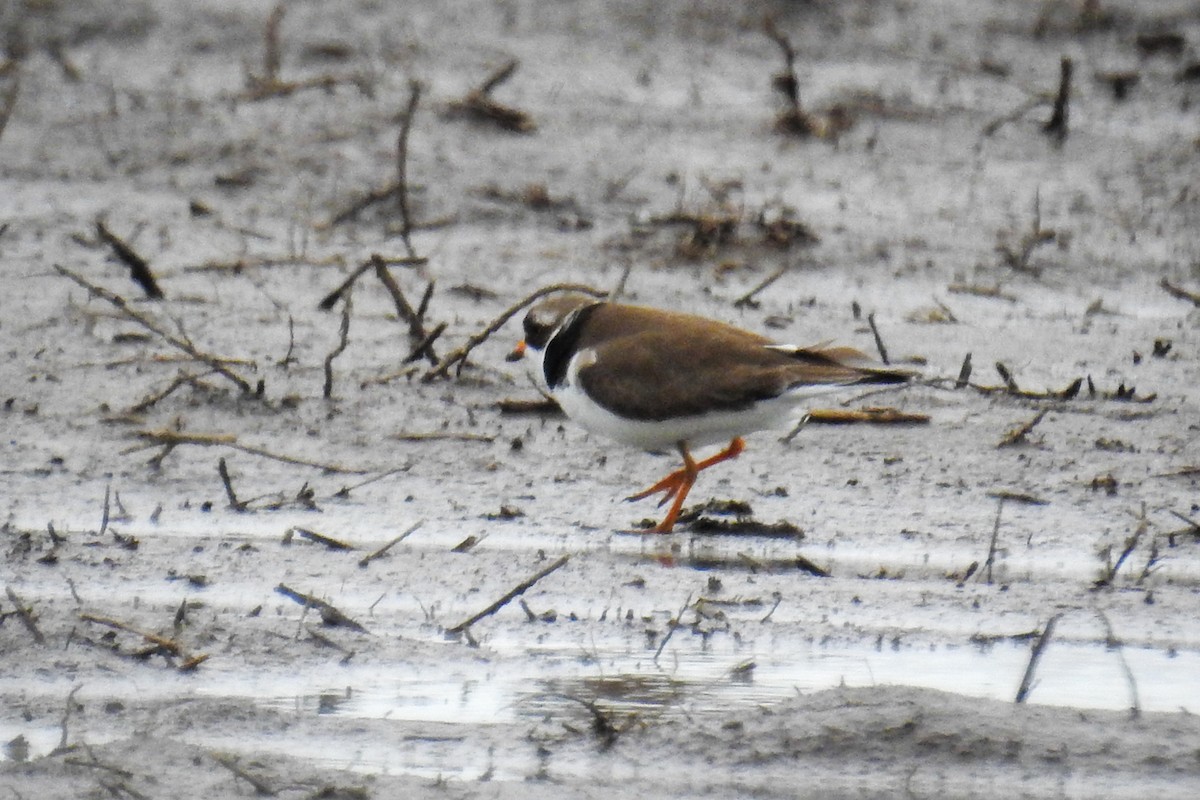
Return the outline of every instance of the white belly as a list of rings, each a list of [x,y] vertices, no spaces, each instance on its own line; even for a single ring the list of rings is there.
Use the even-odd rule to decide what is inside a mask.
[[[810,397],[839,390],[838,386],[805,387],[771,399],[760,401],[748,408],[735,411],[716,411],[704,414],[663,420],[640,420],[621,417],[591,400],[581,389],[577,377],[580,354],[572,358],[566,381],[552,395],[568,416],[587,430],[628,445],[648,450],[669,450],[682,441],[693,447],[727,442],[735,437],[762,430],[790,428],[806,410],[799,406]]]

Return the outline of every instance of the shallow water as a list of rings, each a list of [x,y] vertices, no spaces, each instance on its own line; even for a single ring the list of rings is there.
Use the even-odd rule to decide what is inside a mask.
[[[734,710],[840,686],[910,685],[1011,702],[1029,660],[1030,644],[1007,641],[988,645],[807,644],[763,657],[736,659],[728,653],[698,654],[666,649],[655,666],[652,652],[640,653],[541,649],[526,664],[462,658],[451,671],[436,675],[414,665],[339,665],[334,662],[296,672],[277,667],[221,669],[214,663],[203,682],[173,673],[133,674],[103,685],[90,681],[78,698],[85,703],[88,694],[131,701],[186,696],[241,700],[296,715],[429,722],[437,732],[348,752],[313,741],[286,740],[286,749],[294,755],[311,744],[311,757],[331,766],[428,775],[445,774],[447,764],[463,763],[450,752],[463,744],[443,724],[469,726],[547,720],[584,727],[590,718],[589,701],[617,720],[722,717]],[[1051,641],[1037,667],[1029,703],[1097,709],[1128,709],[1136,705],[1144,711],[1200,712],[1200,653],[1142,648],[1111,649],[1101,645]],[[31,726],[11,718],[0,723],[0,741],[25,735],[31,758],[50,752],[58,743],[60,731],[56,726]],[[70,691],[70,681],[51,677],[36,689],[47,694]],[[1121,661],[1123,655],[1137,690],[1136,701]],[[478,773],[478,752],[466,762]],[[204,745],[219,748],[222,743],[205,739]]]

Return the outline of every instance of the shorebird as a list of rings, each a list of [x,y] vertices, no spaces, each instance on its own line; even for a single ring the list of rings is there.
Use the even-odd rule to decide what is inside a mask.
[[[677,448],[684,466],[627,499],[638,500],[663,492],[660,506],[674,499],[666,515],[653,532],[670,533],[700,471],[737,456],[745,449],[744,434],[787,426],[803,413],[801,406],[812,396],[853,386],[906,383],[913,373],[875,364],[862,352],[846,347],[785,345],[726,323],[686,313],[600,301],[579,295],[559,295],[532,306],[524,320],[525,338],[511,354],[514,359],[531,352],[536,359],[535,376],[567,415],[586,429],[625,444],[653,451]],[[714,455],[697,462],[691,448],[729,441],[726,447]]]

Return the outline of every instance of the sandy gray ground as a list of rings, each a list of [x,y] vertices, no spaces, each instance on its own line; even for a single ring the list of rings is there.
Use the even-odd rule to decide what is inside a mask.
[[[12,62],[0,72],[0,98],[10,110],[0,141],[0,364],[3,500],[0,618],[0,785],[15,797],[432,796],[534,797],[709,796],[1194,796],[1200,787],[1200,625],[1197,621],[1198,310],[1159,283],[1200,291],[1200,208],[1195,71],[1200,19],[1192,3],[954,2],[559,3],[293,3],[279,25],[282,82],[332,77],[331,86],[254,100],[247,75],[262,75],[268,3],[7,3],[0,16]],[[928,380],[901,393],[829,398],[828,408],[883,406],[931,417],[928,425],[811,425],[789,444],[758,434],[743,457],[703,477],[693,497],[747,502],[753,512],[733,534],[628,535],[655,507],[619,502],[674,464],[597,440],[556,416],[505,414],[497,401],[538,399],[521,366],[503,360],[519,333],[515,321],[478,346],[462,373],[425,383],[428,363],[402,364],[415,342],[373,273],[355,284],[347,347],[333,362],[333,397],[322,398],[324,358],[337,346],[343,306],[321,313],[316,304],[370,254],[405,255],[397,203],[381,202],[334,226],[336,213],[394,180],[399,123],[414,78],[424,87],[407,150],[414,246],[427,264],[391,269],[411,304],[435,281],[425,321],[442,356],[538,286],[566,280],[611,289],[627,269],[626,299],[716,316],[797,344],[833,340],[875,353],[870,312],[894,361],[916,365]],[[795,46],[803,106],[822,118],[854,121],[837,139],[778,134],[780,49],[761,30],[767,14]],[[451,104],[512,58],[520,65],[494,98],[528,112],[537,130],[522,135],[455,115]],[[55,270],[56,264],[128,300],[128,308],[264,389],[254,398]],[[97,217],[150,261],[166,298],[150,302],[96,234]],[[1062,55],[1074,62],[1066,141],[1044,134],[1050,104],[1014,113],[1057,86]],[[448,630],[566,554],[568,562],[461,637]],[[1034,640],[1056,620],[1027,705],[1012,704]],[[331,604],[364,628],[322,625],[319,613],[276,592],[281,584]],[[801,221],[820,243],[771,243],[758,219]],[[997,361],[1032,395],[1082,385],[1071,400],[998,391]],[[705,241],[696,218],[730,220],[725,240]],[[314,529],[357,548],[334,552],[294,533]],[[412,535],[364,568],[358,559],[419,523]],[[222,457],[245,510],[231,508],[216,467]],[[1043,410],[1046,414],[1015,447],[997,443]],[[796,526],[792,536],[753,534],[748,522]],[[87,615],[168,639],[174,654],[127,629],[115,630]],[[966,353],[975,364],[970,388],[952,388]],[[1121,101],[1104,75],[1139,76]],[[161,456],[164,431],[197,437]],[[789,270],[745,304],[734,303],[783,266]],[[1043,242],[1012,264],[1036,225]]]

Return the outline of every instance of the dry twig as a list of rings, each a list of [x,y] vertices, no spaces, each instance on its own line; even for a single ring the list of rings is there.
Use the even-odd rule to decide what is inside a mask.
[[[239,444],[235,435],[229,434],[193,434],[170,430],[144,430],[135,432],[135,436],[145,443],[122,451],[122,455],[155,446],[161,446],[165,451],[154,459],[159,462],[174,448],[183,445],[226,447],[250,454],[294,465],[316,468],[326,472],[344,474],[367,474],[368,470],[350,469],[339,465],[316,462],[271,452],[262,448]]]
[[[666,634],[660,642],[652,660],[656,665],[663,650],[675,631],[680,625],[682,614],[691,606],[692,596],[690,592],[684,603],[680,608],[676,615],[670,620],[669,628]]]
[[[970,377],[972,370],[972,353],[967,353],[964,358],[957,378],[954,385],[954,389],[961,389],[969,384]]]
[[[325,296],[318,305],[319,310],[329,311],[367,270],[378,269],[380,264],[387,266],[392,265],[417,266],[426,264],[428,259],[420,257],[408,258],[387,258],[379,254],[373,254],[360,265],[336,288]]]
[[[114,629],[138,635],[148,643],[152,644],[167,654],[179,657],[183,652],[183,648],[177,641],[151,633],[140,630],[128,624],[112,618],[98,616],[88,613],[82,613],[79,618],[85,622],[90,622]]]
[[[282,53],[280,42],[280,30],[287,6],[282,1],[273,8],[264,28],[263,75],[247,74],[246,79],[246,89],[239,97],[254,102],[276,97],[286,97],[303,90],[317,88],[330,91],[340,84],[353,84],[365,95],[372,94],[372,88],[366,77],[355,75],[343,77],[327,74],[300,81],[286,81],[281,79]]]
[[[26,606],[24,602],[11,587],[6,587],[6,594],[14,606],[15,613],[38,645],[45,645],[45,638],[39,629],[30,607]]]
[[[1033,211],[1030,228],[1022,237],[1016,249],[1004,244],[998,244],[996,249],[1002,256],[1005,263],[1014,270],[1036,276],[1040,273],[1039,269],[1031,268],[1029,262],[1033,253],[1038,247],[1053,242],[1057,239],[1057,232],[1053,229],[1047,229],[1042,227],[1040,208],[1040,188],[1035,193],[1033,204]]]
[[[475,623],[484,618],[493,614],[515,598],[522,594],[543,578],[565,565],[569,559],[569,554],[565,554],[558,559],[529,578],[514,587],[486,608],[445,631],[449,634],[457,634],[462,633]]]
[[[361,633],[369,633],[365,627],[348,616],[331,604],[312,595],[296,591],[281,583],[276,587],[275,591],[291,599],[307,608],[313,608],[317,610],[321,617],[324,624],[333,627],[346,627]]]
[[[1008,447],[1026,443],[1028,434],[1043,420],[1049,410],[1043,409],[1028,421],[1006,433],[1005,435],[997,445],[998,448]]]
[[[122,239],[111,232],[101,219],[97,219],[95,225],[98,237],[109,245],[118,259],[129,267],[132,279],[141,287],[148,298],[153,299],[162,299],[164,295],[155,278],[148,262]]]
[[[386,554],[391,548],[402,541],[422,526],[423,520],[415,523],[403,532],[378,549],[360,559],[357,565],[362,569],[368,566],[370,562],[379,558]]]
[[[226,462],[224,457],[220,457],[218,461],[218,471],[227,495],[229,502],[229,507],[235,511],[244,513],[247,509],[247,502],[239,501],[234,490]]]
[[[875,321],[875,312],[870,312],[867,317],[868,323],[881,359],[881,362],[886,365],[890,364],[887,351],[880,334]]]
[[[348,337],[352,308],[352,294],[348,292],[343,295],[343,310],[339,330],[339,340],[337,345],[325,358],[323,363],[324,371],[323,398],[331,399],[333,388],[333,375],[332,362],[345,351],[348,345]]]
[[[1054,137],[1057,144],[1061,144],[1067,139],[1068,129],[1070,88],[1073,64],[1069,57],[1063,56],[1060,62],[1060,83],[1053,107],[1052,116],[1043,127],[1043,132]]]
[[[331,550],[338,550],[343,551],[356,549],[353,545],[338,539],[333,538],[319,532],[300,527],[292,527],[288,533],[297,535],[302,538],[324,546]]]
[[[1165,277],[1160,280],[1161,288],[1173,297],[1190,302],[1196,307],[1200,307],[1200,293],[1194,292],[1173,284]]]
[[[247,782],[254,790],[256,794],[263,796],[275,796],[279,793],[266,779],[250,774],[240,766],[237,759],[233,756],[219,753],[211,752],[210,757],[218,764],[228,770],[236,777]]]
[[[1059,613],[1050,617],[1039,636],[1035,640],[1030,653],[1030,658],[1014,701],[1019,704],[1025,702],[1031,690],[1037,664],[1050,641],[1056,624],[1063,614]]]
[[[906,412],[894,408],[882,407],[869,407],[860,409],[815,409],[809,412],[804,424],[811,423],[839,425],[860,423],[869,424],[927,424],[932,420],[929,414]]]
[[[122,315],[158,336],[173,347],[182,351],[192,358],[209,366],[213,372],[221,375],[234,383],[244,394],[250,394],[253,390],[249,382],[227,367],[228,360],[200,351],[187,339],[173,334],[163,328],[159,323],[131,308],[124,298],[108,290],[91,283],[81,276],[55,263],[54,269],[60,274],[68,278],[118,309]]]
[[[410,236],[412,228],[412,223],[409,210],[407,176],[407,148],[409,135],[421,93],[421,84],[415,80],[410,82],[410,97],[403,118],[397,142],[397,180],[398,202],[401,219],[401,237],[409,257],[415,257],[416,253],[411,243]]]
[[[66,702],[63,715],[60,721],[60,741],[58,745],[49,755],[54,756],[67,752],[73,748],[68,746],[69,736],[69,721],[75,706],[75,696],[83,686],[77,685],[69,692]]]
[[[470,119],[495,125],[503,129],[518,133],[530,133],[536,130],[536,124],[528,113],[516,108],[500,104],[491,97],[491,92],[512,77],[519,65],[519,60],[513,59],[496,70],[477,88],[471,90],[461,99],[449,104],[448,110],[451,115],[463,116]]]
[[[20,61],[16,59],[10,59],[0,66],[0,82],[6,83],[0,93],[0,138],[2,138],[5,129],[15,107],[20,89]]]
[[[327,223],[327,227],[332,227],[352,219],[367,208],[395,197],[398,203],[401,220],[401,236],[409,258],[416,257],[410,238],[411,232],[414,228],[409,209],[409,188],[407,176],[408,166],[408,140],[422,90],[421,83],[411,80],[409,99],[401,118],[401,125],[397,140],[397,176],[395,181],[381,188],[372,190],[337,214]]]
[[[206,654],[187,655],[179,641],[141,630],[128,624],[115,619],[81,612],[80,617],[82,621],[101,625],[105,627],[130,633],[140,637],[154,647],[147,654],[159,653],[165,656],[169,663],[180,672],[191,672],[210,657]],[[185,659],[180,664],[175,665],[171,657],[177,657]]]
[[[1006,498],[1002,496],[998,499],[997,510],[992,533],[989,544],[988,552],[985,562],[985,567],[986,583],[991,586],[993,582],[993,567],[997,550],[999,529],[1000,529],[1002,510]]]
[[[148,395],[128,410],[128,414],[139,414],[149,409],[183,386],[190,385],[199,387],[203,378],[212,375],[215,371],[211,369],[199,375],[182,372],[165,388]]]
[[[1096,609],[1096,613],[1105,627],[1107,648],[1111,651],[1115,651],[1125,676],[1130,695],[1130,713],[1133,718],[1140,716],[1141,710],[1138,690],[1135,677],[1124,655],[1123,643],[1116,636],[1111,622],[1103,610]]]
[[[1150,524],[1146,514],[1146,509],[1144,503],[1138,518],[1138,524],[1132,534],[1126,538],[1123,549],[1115,561],[1106,567],[1098,580],[1094,581],[1093,588],[1097,589],[1112,586],[1121,567],[1137,547],[1149,529]],[[1111,549],[1106,547],[1106,552],[1111,553]]]
[[[733,306],[736,308],[757,308],[759,304],[755,297],[761,292],[770,286],[787,273],[789,268],[786,263],[743,295],[734,301]]]

